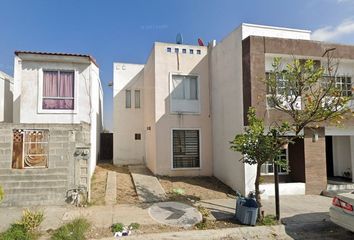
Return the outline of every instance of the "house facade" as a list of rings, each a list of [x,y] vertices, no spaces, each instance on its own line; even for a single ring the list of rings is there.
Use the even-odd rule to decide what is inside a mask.
[[[207,55],[207,47],[161,43],[156,42],[154,45],[146,64],[140,65],[121,63],[114,63],[114,164],[146,164],[153,173],[160,175],[181,176],[208,176],[212,175],[212,150],[210,104],[209,86],[210,82],[209,75],[209,63]]]
[[[90,199],[90,183],[99,154],[99,138],[102,127],[102,104],[103,94],[99,76],[99,68],[95,60],[89,55],[59,53],[16,51],[14,65],[13,116],[13,123],[0,125],[1,136],[6,136],[0,139],[2,149],[0,157],[0,183],[3,187],[5,192],[5,198],[2,204],[6,206],[17,205],[64,204],[67,191],[74,188],[82,187]]]
[[[254,166],[246,165],[239,161],[242,157],[239,153],[231,151],[229,142],[247,126],[246,117],[248,107],[253,106],[268,125],[277,120],[285,119],[285,116],[268,106],[266,85],[262,82],[271,68],[274,57],[281,57],[284,63],[290,63],[293,58],[302,59],[313,59],[324,66],[326,59],[323,55],[327,49],[334,49],[332,56],[340,62],[336,78],[336,86],[340,87],[344,95],[352,96],[353,57],[354,47],[311,40],[311,31],[249,24],[242,24],[217,44],[214,40],[207,47],[164,43],[156,43],[145,65],[114,63],[114,147],[114,164],[145,164],[154,173],[159,175],[184,176],[213,175],[234,189],[246,194],[253,189],[256,170]],[[325,123],[317,129],[305,128],[303,137],[278,156],[288,161],[290,169],[280,169],[280,194],[318,194],[327,189],[330,182],[337,177],[350,182],[354,156],[352,151],[353,137],[353,120],[348,120],[341,128]],[[263,183],[261,187],[267,195],[274,195],[273,172],[272,164],[265,164],[262,168]],[[312,141],[315,134],[317,141]]]
[[[12,115],[13,115],[12,111],[13,91],[13,78],[7,74],[3,72],[0,71],[0,118],[0,122],[12,122]]]

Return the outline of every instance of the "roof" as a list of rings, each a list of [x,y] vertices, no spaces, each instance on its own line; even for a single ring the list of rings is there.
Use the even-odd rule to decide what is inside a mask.
[[[55,52],[50,52],[32,51],[26,51],[16,50],[15,53],[16,57],[17,56],[20,54],[29,54],[44,55],[48,55],[65,56],[82,57],[88,58],[91,62],[93,62],[98,68],[98,65],[95,58],[90,55],[84,54],[65,53]]]

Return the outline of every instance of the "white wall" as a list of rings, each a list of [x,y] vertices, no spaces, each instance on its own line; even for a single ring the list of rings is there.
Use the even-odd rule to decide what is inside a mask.
[[[248,37],[249,36],[260,36],[271,37],[282,38],[295,39],[310,40],[311,35],[311,31],[296,29],[268,26],[262,25],[258,25],[252,24],[244,23],[241,25],[242,31],[242,39],[244,39]]]
[[[347,170],[348,168],[351,169],[351,160],[352,162],[351,155],[351,147],[350,136],[333,136],[333,166],[334,176],[343,176],[343,172]]]
[[[214,175],[219,179],[234,189],[239,191],[244,195],[249,189],[246,190],[245,182],[250,183],[250,188],[255,183],[249,179],[245,172],[245,165],[239,161],[243,155],[236,152],[231,151],[229,141],[233,140],[236,134],[243,132],[243,103],[242,80],[242,39],[241,30],[240,28],[230,34],[221,42],[209,51],[209,55],[211,71],[211,104],[213,151],[213,155]],[[247,172],[253,172],[251,167]]]
[[[13,112],[13,103],[12,105],[13,97],[13,78],[6,74],[0,71],[0,122],[12,122],[13,116],[12,118]]]
[[[114,81],[113,85],[114,117],[114,125],[113,129],[114,137],[114,164],[143,164],[145,157],[145,140],[144,117],[144,65],[121,63],[114,63],[113,68],[113,73]],[[126,90],[131,90],[131,108],[126,108],[125,98],[126,96]],[[135,108],[135,90],[140,90],[140,108]],[[141,140],[135,140],[135,133],[141,133]]]

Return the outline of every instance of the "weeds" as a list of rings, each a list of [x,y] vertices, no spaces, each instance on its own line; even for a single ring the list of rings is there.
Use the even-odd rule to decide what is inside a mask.
[[[85,234],[89,228],[90,224],[86,219],[82,218],[78,218],[62,226],[56,230],[54,232],[51,238],[51,240],[84,240],[85,238]]]
[[[113,233],[116,232],[122,232],[124,229],[124,225],[121,223],[116,223],[112,225],[111,228],[111,229]]]
[[[22,216],[21,221],[18,222],[18,224],[23,226],[28,232],[34,232],[38,230],[38,228],[43,221],[44,220],[44,216],[43,212],[39,211],[32,211],[28,209],[25,209]]]
[[[266,217],[265,215],[259,223],[261,225],[270,226],[279,224],[278,223],[278,221],[277,221],[275,216],[273,215],[266,215]]]

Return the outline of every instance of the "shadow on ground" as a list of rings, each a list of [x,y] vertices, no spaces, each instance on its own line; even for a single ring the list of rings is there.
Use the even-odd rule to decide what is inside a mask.
[[[306,240],[313,239],[328,239],[345,240],[354,239],[354,234],[347,230],[336,225],[330,221],[328,212],[318,212],[314,213],[310,213],[302,214],[295,215],[291,217],[283,218],[282,222],[285,226],[285,230],[288,235],[294,239],[302,239]]]

